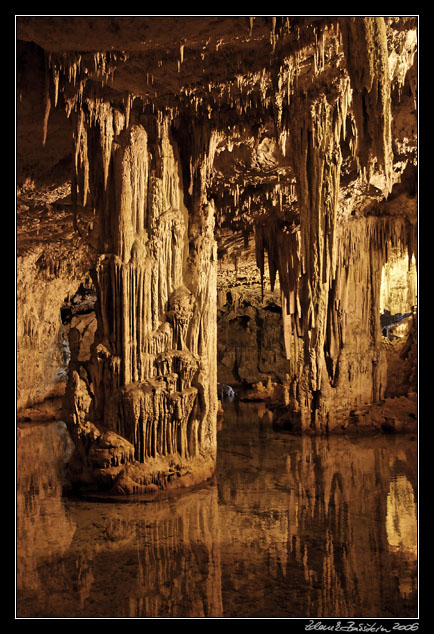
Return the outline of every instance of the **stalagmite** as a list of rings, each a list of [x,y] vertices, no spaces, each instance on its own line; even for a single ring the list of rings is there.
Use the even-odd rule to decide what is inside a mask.
[[[110,463],[111,476],[105,472],[116,493],[116,478],[122,468],[136,493],[153,481],[157,469],[160,483],[168,483],[175,463],[177,475],[185,480],[203,479],[213,472],[216,446],[209,436],[216,409],[216,395],[211,386],[207,368],[214,353],[215,338],[211,337],[209,321],[213,314],[207,307],[215,290],[214,264],[209,260],[215,242],[212,233],[195,241],[183,204],[177,153],[170,136],[167,118],[148,120],[148,129],[138,123],[130,123],[130,100],[126,101],[123,125],[114,129],[114,111],[108,102],[98,100],[87,104],[88,119],[82,108],[77,116],[75,171],[83,207],[88,195],[96,202],[102,253],[93,272],[98,298],[98,323],[94,351],[88,366],[88,378],[69,385],[68,392],[72,410],[67,420],[75,438],[83,439],[83,405],[77,405],[86,384],[94,398],[86,407],[84,416],[130,442],[131,448],[128,458],[113,447],[115,462]],[[100,152],[89,154],[90,139]],[[102,451],[101,440],[96,439],[95,451]],[[93,457],[87,469],[94,469],[96,464]],[[189,232],[192,246],[187,260]],[[206,289],[196,283],[199,278],[204,281]],[[94,178],[100,169],[101,182]],[[200,152],[207,151],[200,141]],[[193,291],[183,285],[184,278]]]

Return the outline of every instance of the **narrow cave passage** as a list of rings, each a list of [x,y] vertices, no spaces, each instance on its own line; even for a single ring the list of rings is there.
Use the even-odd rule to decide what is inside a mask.
[[[405,336],[409,329],[408,318],[417,313],[417,272],[415,255],[411,255],[410,262],[407,254],[402,255],[398,252],[393,253],[383,267],[382,274],[380,296],[380,311],[382,331],[382,335],[390,339]]]
[[[393,251],[392,255],[385,264],[382,272],[380,306],[382,335],[387,358],[387,383],[386,396],[400,397],[409,394],[417,394],[418,379],[417,366],[418,359],[417,336],[418,332],[417,317],[417,271],[415,255],[409,258],[407,254]]]

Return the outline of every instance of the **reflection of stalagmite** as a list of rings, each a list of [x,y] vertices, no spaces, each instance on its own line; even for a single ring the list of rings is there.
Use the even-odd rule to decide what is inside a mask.
[[[416,558],[417,554],[417,514],[413,487],[404,475],[400,475],[390,481],[390,489],[387,498],[387,508],[386,525],[388,541],[391,549],[405,552],[407,556]]]
[[[161,517],[149,523],[146,531],[140,531],[140,536],[145,542],[145,546],[139,546],[137,553],[138,567],[137,586],[129,600],[129,617],[219,617],[223,616],[219,543],[218,538],[218,511],[216,491],[204,493],[199,492],[177,504],[171,515],[162,511]]]
[[[124,571],[123,582],[117,589],[115,605],[110,605],[108,597],[101,599],[106,601],[105,612],[107,616],[146,618],[157,617],[223,617],[221,589],[221,563],[220,559],[217,490],[212,488],[185,495],[171,504],[154,502],[149,510],[144,524],[141,505],[130,506],[120,514],[115,506],[106,510],[106,519],[98,521],[98,530],[94,540],[86,545],[86,552],[80,551],[82,568],[88,571],[88,577],[79,580],[80,597],[86,590],[88,599],[101,601],[98,588],[106,584],[106,572],[103,555],[109,554],[119,562],[121,568],[125,559],[127,575]],[[92,602],[81,607],[83,617],[92,611]],[[77,544],[81,544],[79,531],[76,536]],[[94,583],[89,586],[90,572]]]
[[[223,617],[222,601],[218,495],[214,485],[163,501],[155,501],[145,507],[141,504],[99,504],[95,506],[65,501],[62,495],[64,461],[71,452],[71,443],[62,422],[18,429],[18,460],[19,474],[17,494],[19,517],[17,536],[18,595],[17,613],[20,618],[95,618],[101,614],[105,617]],[[118,440],[107,433],[105,439],[106,448]],[[107,581],[107,570],[115,571],[114,584]]]
[[[399,447],[378,447],[374,444],[352,448],[345,439],[331,439],[326,442],[301,438],[301,453],[288,456],[287,471],[290,478],[289,522],[288,543],[291,558],[302,569],[306,582],[312,584],[311,603],[315,616],[356,616],[364,610],[369,598],[372,615],[378,616],[384,608],[381,602],[382,592],[390,593],[390,601],[399,601],[394,588],[381,588],[382,580],[374,582],[376,566],[384,570],[386,579],[393,579],[394,566],[400,567],[400,576],[406,588],[406,598],[414,597],[416,586],[414,579],[417,532],[413,487],[403,474],[392,478],[389,464],[393,464],[393,448],[401,461],[407,454]],[[390,557],[389,549],[404,556],[401,562]],[[352,480],[344,479],[342,473],[352,473]],[[324,533],[318,531],[318,523],[323,527]],[[322,546],[318,550],[318,539]]]

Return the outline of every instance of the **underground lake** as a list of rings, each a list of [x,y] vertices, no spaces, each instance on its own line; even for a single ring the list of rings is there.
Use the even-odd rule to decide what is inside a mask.
[[[331,437],[306,437],[274,432],[263,404],[224,400],[224,419],[218,434],[218,456],[215,476],[201,486],[152,503],[129,500],[94,501],[64,495],[64,465],[71,452],[71,442],[62,421],[18,425],[17,446],[17,616],[23,618],[272,618],[343,617],[406,618],[417,616],[417,440],[415,436]]]
[[[399,630],[416,631],[420,597],[420,515],[419,446],[430,447],[419,419],[419,47],[419,16],[75,16],[15,15],[16,160],[15,239],[15,619],[392,619]]]

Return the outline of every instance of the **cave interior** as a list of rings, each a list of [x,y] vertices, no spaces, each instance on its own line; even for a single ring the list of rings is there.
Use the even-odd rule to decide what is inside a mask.
[[[417,264],[418,258],[417,17],[281,16],[16,16],[16,172],[17,420],[64,420],[76,448],[68,469],[72,486],[129,494],[153,495],[162,489],[196,484],[211,477],[215,469],[218,425],[223,425],[221,401],[233,394],[266,402],[272,426],[296,434],[416,433],[417,429]]]

